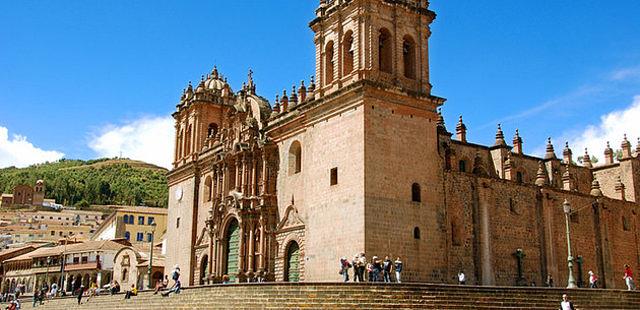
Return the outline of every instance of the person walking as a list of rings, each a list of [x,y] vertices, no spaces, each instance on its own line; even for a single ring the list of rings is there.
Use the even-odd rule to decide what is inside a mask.
[[[465,285],[466,283],[466,277],[463,271],[461,269],[460,272],[458,274],[458,281],[459,285]]]
[[[389,257],[390,256],[386,256],[382,266],[383,270],[383,274],[384,282],[387,283],[391,283],[390,274],[392,266],[393,265]]]
[[[342,257],[340,260],[340,269],[339,273],[343,276],[343,282],[348,282],[349,278],[349,277],[348,273],[350,268],[352,267],[346,257]]]
[[[394,263],[394,268],[396,277],[396,281],[397,283],[401,283],[401,273],[403,269],[403,264],[399,257],[398,256]]]
[[[373,263],[372,262],[373,274],[373,282],[378,282],[382,279],[380,279],[380,274],[382,271],[382,265],[380,259],[376,256],[375,255],[372,259]]]
[[[597,288],[597,283],[598,279],[597,275],[593,273],[594,272],[590,270],[588,273],[589,275],[589,288]]]
[[[625,264],[624,274],[623,279],[624,279],[626,284],[629,291],[635,290],[635,284],[633,280],[633,274],[631,269],[629,265],[627,264]]]
[[[560,305],[560,309],[563,310],[575,310],[575,308],[574,304],[570,301],[569,301],[567,293],[562,295],[562,300]]]
[[[81,303],[82,298],[84,291],[84,285],[80,285],[80,286],[77,291],[77,302],[79,306]]]

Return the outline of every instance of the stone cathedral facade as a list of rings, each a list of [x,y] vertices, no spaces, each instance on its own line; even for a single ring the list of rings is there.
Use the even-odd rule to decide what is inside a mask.
[[[181,266],[185,286],[219,282],[225,274],[233,281],[251,281],[260,277],[270,281],[338,281],[338,258],[362,252],[371,255],[401,257],[405,264],[404,281],[452,283],[459,270],[464,270],[471,283],[490,285],[519,285],[534,282],[539,285],[551,274],[558,285],[566,285],[567,249],[563,203],[566,199],[574,207],[570,219],[576,278],[585,282],[588,269],[597,273],[605,287],[623,287],[621,271],[624,263],[640,269],[638,209],[640,205],[640,145],[634,149],[625,136],[616,155],[609,145],[599,166],[591,163],[587,154],[579,166],[567,144],[558,159],[550,140],[544,159],[526,155],[518,131],[509,145],[499,125],[494,145],[484,146],[468,142],[462,116],[450,133],[438,111],[446,99],[432,95],[429,74],[429,50],[430,26],[436,16],[426,0],[322,0],[310,25],[315,34],[316,58],[316,79],[285,92],[271,103],[257,93],[251,73],[241,89],[235,92],[216,69],[185,89],[174,113],[176,134],[174,167],[169,174],[169,197],[167,267]]]

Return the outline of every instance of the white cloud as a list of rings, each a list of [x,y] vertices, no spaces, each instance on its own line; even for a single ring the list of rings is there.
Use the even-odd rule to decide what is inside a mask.
[[[625,133],[632,146],[632,150],[636,146],[638,135],[640,135],[640,95],[634,97],[632,103],[624,109],[611,112],[602,116],[598,125],[590,125],[579,131],[571,131],[575,135],[568,134],[564,134],[565,139],[555,141],[564,141],[568,140],[573,151],[574,157],[581,156],[584,152],[584,147],[588,148],[590,155],[594,155],[600,159],[600,163],[604,162],[603,157],[604,149],[608,140],[611,144],[611,148],[615,150],[619,149]],[[561,149],[556,148],[556,153],[561,153],[562,148],[564,148],[564,142],[562,142]]]
[[[174,145],[174,120],[169,116],[167,117],[154,117],[156,118],[145,117],[119,126],[115,125],[109,125],[91,139],[89,146],[99,157],[115,157],[120,156],[150,163],[170,169],[173,159]]]
[[[0,167],[7,167],[12,166],[21,167],[25,167],[33,164],[59,160],[65,155],[60,152],[43,150],[30,143],[25,136],[14,134],[10,140],[8,128],[0,126]]]

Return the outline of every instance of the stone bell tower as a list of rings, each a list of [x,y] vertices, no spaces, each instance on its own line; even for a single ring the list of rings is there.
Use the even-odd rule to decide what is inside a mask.
[[[385,85],[390,85],[408,91],[426,95],[430,94],[428,41],[431,34],[430,25],[436,17],[435,13],[428,9],[429,1],[422,0],[321,0],[314,19],[310,25],[315,34],[316,56],[316,74],[319,86],[316,96],[327,94],[359,80],[365,79]]]

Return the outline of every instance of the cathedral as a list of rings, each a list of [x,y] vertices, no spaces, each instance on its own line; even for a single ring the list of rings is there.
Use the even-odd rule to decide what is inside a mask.
[[[567,286],[569,248],[576,282],[584,287],[589,269],[599,275],[601,283],[608,288],[623,288],[622,270],[625,263],[640,269],[640,256],[638,210],[640,203],[640,144],[634,149],[626,137],[621,137],[620,153],[607,146],[601,164],[592,163],[586,149],[578,165],[569,146],[564,144],[559,158],[550,139],[543,159],[523,153],[523,140],[517,131],[510,142],[498,124],[494,145],[468,143],[462,116],[450,132],[439,112],[446,100],[431,93],[429,65],[430,26],[436,17],[427,0],[321,0],[310,26],[314,33],[316,75],[270,102],[258,94],[251,72],[240,90],[234,91],[216,67],[195,86],[189,84],[172,114],[175,120],[175,160],[169,176],[169,200],[166,267],[180,266],[185,286],[221,282],[226,275],[233,282],[257,281],[340,281],[338,259],[355,255],[400,257],[404,263],[403,280],[410,282],[455,283],[459,270],[467,273],[467,283],[482,285],[542,285],[549,275],[559,286]]]

